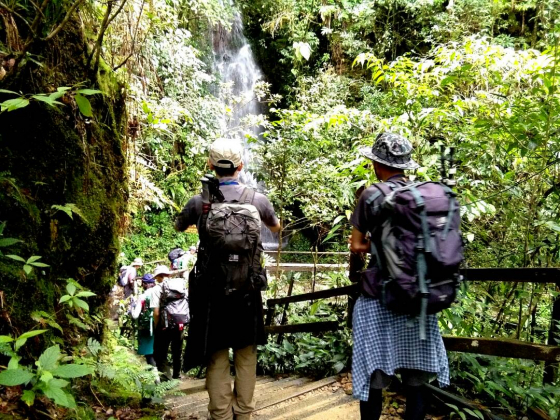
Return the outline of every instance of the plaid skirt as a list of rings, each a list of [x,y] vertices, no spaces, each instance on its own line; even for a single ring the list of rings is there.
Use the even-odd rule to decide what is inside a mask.
[[[393,375],[400,369],[411,369],[434,373],[437,377],[440,386],[449,385],[449,369],[447,356],[439,328],[436,315],[428,315],[426,325],[426,340],[420,340],[419,323],[417,318],[397,314],[384,308],[378,300],[362,296],[356,302],[353,314],[353,346],[352,369],[353,396],[365,402],[369,397],[371,375],[378,369],[389,375]]]

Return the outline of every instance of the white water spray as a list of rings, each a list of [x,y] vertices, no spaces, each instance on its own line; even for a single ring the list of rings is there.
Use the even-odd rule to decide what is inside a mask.
[[[247,141],[247,137],[259,139],[262,130],[259,126],[243,124],[245,120],[252,116],[256,117],[265,111],[255,95],[255,87],[262,79],[262,73],[254,58],[251,47],[243,33],[243,26],[241,16],[236,13],[230,31],[219,25],[214,29],[212,36],[214,59],[214,71],[218,75],[221,85],[215,93],[222,101],[227,112],[221,123],[223,137],[241,139],[244,145],[244,161],[246,170],[242,171],[240,178],[243,183],[260,191],[264,190],[264,185],[258,182],[251,171],[253,169],[251,149],[250,145]],[[263,246],[266,250],[274,250],[278,248],[278,235],[263,227],[261,234]]]

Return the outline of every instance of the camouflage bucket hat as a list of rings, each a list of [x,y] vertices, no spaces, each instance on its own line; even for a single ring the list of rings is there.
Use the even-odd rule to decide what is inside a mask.
[[[370,149],[366,147],[360,148],[360,152],[366,157],[370,159],[391,167],[401,169],[416,169],[420,166],[411,158],[411,153],[413,149],[411,143],[402,136],[388,132],[378,135],[372,148]]]

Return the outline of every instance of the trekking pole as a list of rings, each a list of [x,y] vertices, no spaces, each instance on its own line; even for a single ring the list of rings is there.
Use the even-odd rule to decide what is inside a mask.
[[[446,158],[445,152],[446,146],[442,144],[441,146],[440,144],[440,170],[441,182],[445,184],[446,184],[447,180],[445,164]]]
[[[209,190],[212,203],[213,202],[217,202],[222,203],[225,199],[222,192],[220,191],[219,186],[219,181],[214,175],[210,174],[206,174],[205,177],[208,181]]]
[[[455,147],[450,147],[449,160],[449,167],[448,174],[447,185],[452,188],[452,187],[456,186],[456,181],[454,177],[456,173],[455,157]]]
[[[202,198],[203,204],[210,204],[210,197],[209,182],[208,178],[205,176],[200,179],[200,180],[202,184],[202,192],[201,196]]]

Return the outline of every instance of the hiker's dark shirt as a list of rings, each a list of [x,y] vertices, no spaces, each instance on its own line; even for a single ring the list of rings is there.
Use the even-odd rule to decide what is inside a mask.
[[[208,281],[202,269],[202,275],[193,274],[189,278],[190,288],[196,285],[190,296],[191,320],[185,356],[185,365],[187,369],[205,363],[199,359],[207,359],[213,352],[226,348],[240,349],[250,345],[265,344],[264,324],[261,292],[257,290],[241,292],[235,292],[229,295],[206,291],[201,291]],[[202,197],[198,195],[190,199],[177,218],[175,224],[177,230],[182,231],[192,225],[197,225],[202,214]],[[278,221],[273,208],[267,197],[257,192],[252,203],[257,208],[263,224],[270,227],[276,226]],[[219,185],[226,201],[238,200],[246,187],[242,184]],[[233,182],[234,178],[221,178],[220,182]],[[258,261],[263,246],[259,243],[257,255]],[[202,289],[198,286],[201,281]],[[201,266],[197,265],[196,270]]]
[[[189,226],[197,224],[202,214],[202,210],[203,204],[201,195],[196,195],[190,199],[176,219],[175,224],[178,231],[185,231]],[[252,203],[258,211],[262,222],[267,226],[272,227],[277,225],[278,221],[271,203],[265,195],[255,192],[255,196]],[[226,201],[238,200],[246,187],[242,183],[236,184],[221,185],[220,190],[223,194]],[[231,177],[220,178],[220,182],[236,181]]]
[[[364,234],[370,231],[377,226],[380,226],[383,220],[379,218],[381,207],[380,206],[385,196],[381,195],[375,199],[373,203],[368,204],[367,201],[372,195],[380,190],[373,185],[367,188],[361,195],[357,205],[350,219],[351,224],[359,231]],[[399,186],[404,186],[408,181],[404,174],[398,174],[391,177],[385,181],[386,183],[390,182]]]

